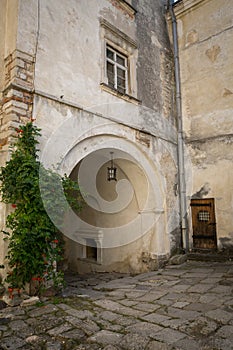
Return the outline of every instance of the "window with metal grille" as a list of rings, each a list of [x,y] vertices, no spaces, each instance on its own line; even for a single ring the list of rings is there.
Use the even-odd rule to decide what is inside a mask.
[[[201,221],[209,221],[210,219],[210,213],[207,211],[199,211],[198,214],[198,220]]]
[[[108,86],[118,91],[123,94],[126,94],[128,91],[128,58],[110,46],[108,44],[106,47],[106,69],[108,82]]]

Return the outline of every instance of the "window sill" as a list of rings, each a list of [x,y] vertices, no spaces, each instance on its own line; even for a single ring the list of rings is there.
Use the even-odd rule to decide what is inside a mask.
[[[86,263],[98,265],[102,265],[102,262],[92,259],[88,258],[77,258],[78,261],[81,261]]]
[[[130,95],[121,93],[117,90],[110,87],[106,84],[105,83],[101,83],[100,85],[102,90],[111,93],[113,95],[118,97],[124,100],[138,105],[141,104],[141,101],[134,97]]]

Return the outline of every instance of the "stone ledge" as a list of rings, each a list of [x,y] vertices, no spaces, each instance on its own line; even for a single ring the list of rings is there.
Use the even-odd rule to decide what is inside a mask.
[[[187,254],[187,260],[204,261],[213,261],[220,262],[229,261],[233,261],[233,253],[229,254],[225,253],[218,252],[220,253],[202,252],[192,252]]]

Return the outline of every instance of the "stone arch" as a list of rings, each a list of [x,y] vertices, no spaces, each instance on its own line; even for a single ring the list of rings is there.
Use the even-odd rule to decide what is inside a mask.
[[[125,186],[127,181],[130,182],[135,195],[134,216],[130,217],[128,209],[128,216],[132,220],[129,222],[119,221],[120,225],[118,227],[114,224],[96,226],[89,222],[78,219],[72,211],[68,214],[65,236],[79,244],[85,244],[84,239],[86,234],[87,239],[95,235],[95,243],[100,250],[111,250],[129,246],[139,240],[142,240],[140,255],[143,249],[155,255],[164,255],[169,253],[169,240],[167,236],[166,223],[165,200],[163,185],[163,180],[159,171],[159,166],[150,149],[145,146],[135,142],[135,131],[126,127],[119,128],[117,124],[104,121],[98,118],[98,122],[91,126],[87,123],[80,128],[80,122],[70,120],[73,127],[69,128],[71,137],[65,139],[60,145],[58,142],[60,130],[52,135],[48,141],[42,153],[41,158],[46,166],[51,166],[51,160],[53,160],[53,164],[60,159],[58,170],[61,173],[71,174],[73,170],[80,163],[89,158],[92,160],[89,164],[90,165],[89,174],[91,176],[98,165],[99,160],[101,166],[99,169],[107,163],[109,159],[109,152],[113,150],[116,160],[116,164],[122,171],[125,174],[121,180],[128,180],[126,181],[117,181],[115,190],[117,199],[113,201],[114,206],[110,205],[112,211],[110,216],[114,217],[116,206],[123,201],[120,196],[125,193]],[[106,199],[102,200],[97,200],[100,211],[106,210]],[[143,180],[147,187],[147,193],[141,193]],[[101,252],[98,262],[103,263]],[[52,149],[54,150],[53,155],[46,152]],[[55,142],[59,146],[55,148],[51,147]],[[98,160],[93,167],[93,159]],[[137,178],[137,175],[142,178]]]

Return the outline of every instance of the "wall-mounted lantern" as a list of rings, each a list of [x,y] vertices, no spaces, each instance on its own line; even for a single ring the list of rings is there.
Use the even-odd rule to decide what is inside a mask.
[[[111,166],[107,168],[107,180],[110,181],[117,181],[116,174],[117,169],[115,166],[114,168],[113,157],[114,152],[110,152],[111,156]]]

